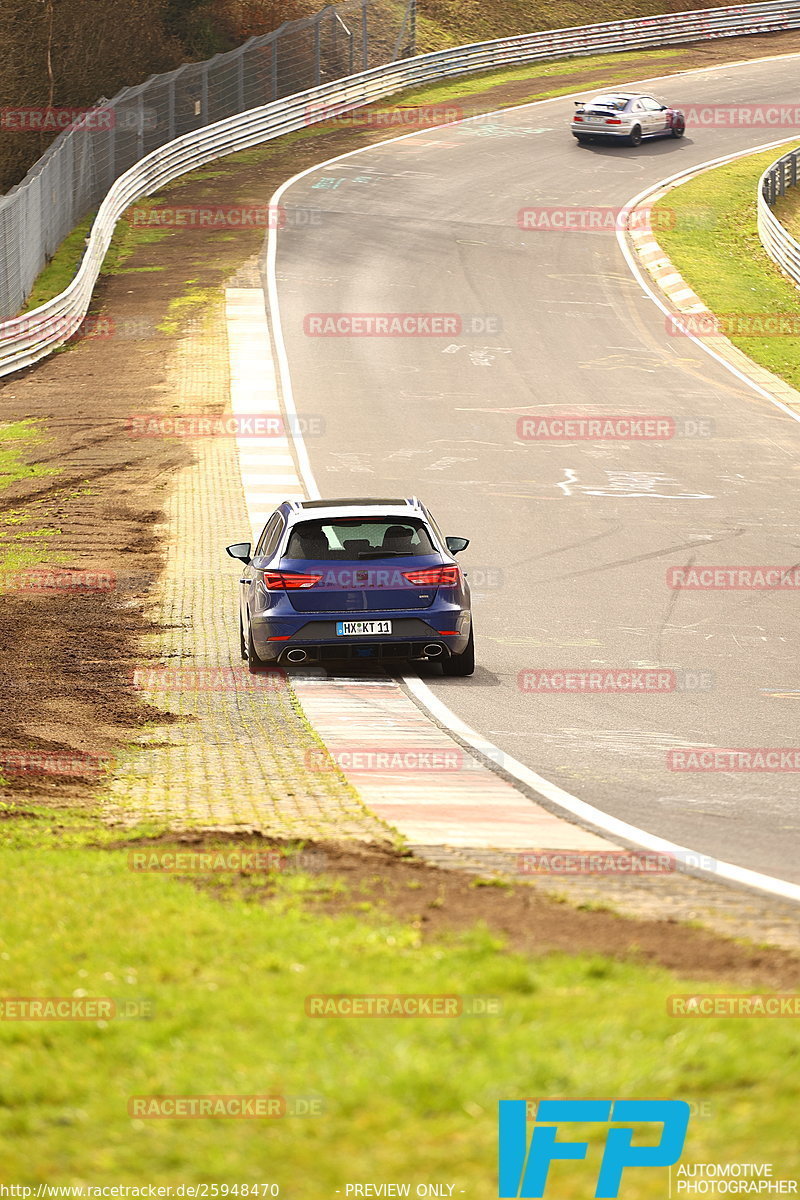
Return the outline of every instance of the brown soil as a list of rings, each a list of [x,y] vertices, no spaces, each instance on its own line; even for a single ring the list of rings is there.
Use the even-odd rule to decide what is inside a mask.
[[[577,909],[544,896],[531,885],[482,880],[463,872],[443,870],[384,848],[326,842],[302,845],[297,864],[300,871],[316,860],[323,879],[319,897],[308,902],[321,913],[363,912],[365,903],[417,928],[426,940],[469,930],[482,921],[511,950],[534,955],[552,952],[586,953],[653,964],[696,979],[726,979],[740,988],[758,987],[788,992],[800,986],[800,959],[783,950],[750,946],[671,920],[636,920],[605,911]],[[293,845],[247,836],[187,834],[118,845],[156,852],[165,848],[201,850],[246,850],[263,853],[273,847],[286,854],[287,869],[292,869]],[[275,877],[242,873],[235,876],[235,893],[255,902],[267,901],[275,891]],[[217,876],[178,877],[223,898],[231,891]],[[327,885],[334,879],[345,886],[334,892]]]

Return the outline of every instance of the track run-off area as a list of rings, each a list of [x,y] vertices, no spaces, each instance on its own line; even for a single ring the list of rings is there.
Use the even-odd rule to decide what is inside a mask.
[[[525,227],[522,210],[622,207],[647,188],[691,167],[800,133],[800,127],[688,126],[685,137],[629,146],[577,145],[568,132],[573,97],[559,97],[403,137],[323,163],[285,183],[270,201],[286,209],[286,227],[270,232],[262,264],[277,375],[286,412],[325,434],[294,439],[298,474],[309,496],[421,496],[447,533],[471,538],[461,560],[473,588],[478,667],[472,679],[408,678],[405,685],[425,711],[555,810],[618,841],[655,847],[682,846],[737,869],[800,885],[796,773],[683,770],[681,751],[714,748],[794,748],[798,745],[797,596],[794,591],[690,590],[670,586],[670,570],[694,566],[793,566],[799,561],[796,513],[800,499],[800,426],[791,411],[778,408],[688,337],[669,333],[664,312],[629,267],[611,224],[601,230]],[[643,88],[683,109],[790,104],[799,60],[791,55],[649,79]],[[521,419],[591,416],[669,419],[676,436],[619,440],[530,438]],[[456,314],[462,319],[454,336],[319,336],[314,315]],[[669,672],[672,683],[656,690],[559,692],[539,686],[542,672]],[[797,899],[797,886],[769,888]]]

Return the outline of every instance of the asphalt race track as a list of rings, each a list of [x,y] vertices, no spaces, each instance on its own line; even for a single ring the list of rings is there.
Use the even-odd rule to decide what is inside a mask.
[[[578,146],[567,130],[573,100],[561,98],[398,141],[319,167],[282,193],[289,221],[278,237],[277,277],[280,312],[297,411],[325,418],[325,436],[309,436],[306,445],[322,495],[420,495],[447,532],[472,539],[461,560],[474,588],[478,666],[474,679],[444,680],[432,669],[427,683],[462,719],[532,769],[599,809],[672,841],[785,880],[800,881],[797,773],[678,772],[668,768],[668,751],[684,747],[788,748],[798,746],[798,592],[676,591],[667,587],[667,568],[684,565],[792,565],[800,561],[800,424],[761,398],[687,338],[668,336],[663,315],[634,280],[613,232],[522,230],[518,210],[538,206],[620,206],[650,184],[718,156],[794,136],[800,128],[689,127],[685,139],[647,142],[640,147]],[[651,80],[644,88],[677,105],[790,104],[796,97],[797,57]],[[444,337],[320,337],[305,333],[304,318],[313,313],[440,313],[499,318],[499,330]],[[706,436],[677,436],[665,441],[526,441],[517,435],[518,418],[574,414],[668,416],[690,433],[705,421]],[[670,668],[684,687],[650,694],[546,694],[520,690],[519,673],[533,668]],[[322,210],[318,224],[309,223],[307,210]]]

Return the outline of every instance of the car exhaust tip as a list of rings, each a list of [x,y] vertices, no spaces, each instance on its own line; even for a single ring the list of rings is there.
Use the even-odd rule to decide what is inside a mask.
[[[301,663],[306,661],[308,657],[307,652],[302,649],[292,649],[287,652],[286,657],[287,661],[294,663]]]
[[[441,656],[443,652],[443,649],[441,645],[436,643],[431,643],[424,646],[423,653],[427,656],[425,657],[434,658]]]

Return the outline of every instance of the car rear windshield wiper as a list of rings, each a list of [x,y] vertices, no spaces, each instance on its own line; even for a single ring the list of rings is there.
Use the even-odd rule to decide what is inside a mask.
[[[402,557],[407,556],[400,552],[385,550],[376,550],[378,551],[359,552],[357,556],[359,560],[364,559],[376,559],[400,556]]]

